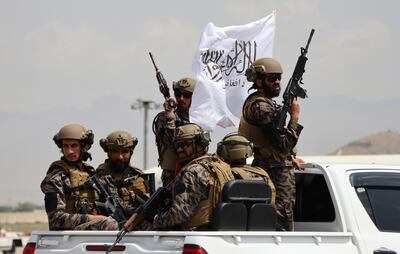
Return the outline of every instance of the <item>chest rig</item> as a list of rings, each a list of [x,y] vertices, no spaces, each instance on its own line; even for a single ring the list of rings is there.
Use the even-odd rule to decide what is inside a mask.
[[[113,191],[113,193],[117,193],[119,197],[122,201],[125,208],[133,208],[137,207],[141,204],[140,199],[147,199],[149,196],[148,186],[147,188],[145,181],[142,176],[143,172],[140,169],[130,166],[123,172],[119,174],[115,173],[111,168],[110,164],[107,160],[106,162],[98,167],[97,172],[101,177],[106,177],[108,182],[116,188]]]
[[[67,213],[94,214],[94,215],[99,214],[99,210],[95,208],[95,201],[98,201],[99,199],[98,193],[92,188],[89,185],[85,184],[90,176],[90,172],[93,172],[93,168],[85,163],[82,163],[80,169],[78,164],[70,164],[63,160],[60,160],[55,162],[50,166],[49,171],[53,169],[60,168],[67,173],[67,179],[63,179],[66,186],[65,192],[66,208]]]
[[[193,160],[187,165],[199,164],[209,172],[208,183],[208,194],[206,199],[201,200],[195,213],[187,222],[182,225],[183,229],[190,230],[203,225],[209,224],[211,220],[213,210],[216,206],[220,200],[220,198],[224,184],[229,181],[234,179],[229,165],[221,160],[215,156],[209,156],[207,155]]]

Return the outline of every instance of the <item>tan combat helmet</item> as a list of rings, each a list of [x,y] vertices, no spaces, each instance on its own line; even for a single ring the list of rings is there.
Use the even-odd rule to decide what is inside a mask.
[[[217,154],[222,157],[224,161],[229,162],[245,160],[253,155],[253,145],[246,137],[236,132],[226,135],[223,140],[218,143],[217,148]]]
[[[185,160],[191,160],[200,156],[207,151],[209,143],[211,142],[209,132],[205,132],[199,125],[193,123],[189,123],[181,126],[175,129],[174,142],[175,148],[185,145],[192,145],[193,149],[193,154],[187,157]],[[202,148],[198,150],[196,145],[200,145]]]
[[[208,146],[210,141],[210,137],[209,133],[204,131],[199,125],[193,123],[189,123],[181,126],[175,129],[175,134],[174,138],[175,142],[177,142],[191,140],[196,144],[207,146]]]
[[[62,140],[65,139],[70,139],[79,140],[84,146],[85,144],[92,145],[93,143],[94,135],[92,131],[93,130],[87,130],[84,126],[77,124],[70,124],[64,126],[59,130],[57,134],[54,135],[53,140],[58,147],[62,149]]]
[[[246,76],[248,81],[250,82],[254,82],[262,77],[262,75],[274,73],[278,73],[282,74],[283,72],[282,68],[279,62],[276,60],[272,58],[260,58],[253,62],[251,66],[246,70],[245,75]]]
[[[193,78],[185,77],[187,78],[183,78],[175,82],[173,82],[173,90],[182,90],[188,92],[193,93],[196,84],[196,80],[192,79]]]
[[[134,149],[138,142],[137,138],[132,136],[131,134],[125,131],[115,131],[111,133],[104,139],[101,139],[99,142],[104,151],[107,152],[112,149],[125,148],[130,148]]]

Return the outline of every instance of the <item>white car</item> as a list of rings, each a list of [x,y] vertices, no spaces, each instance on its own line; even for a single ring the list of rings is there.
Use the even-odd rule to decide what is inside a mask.
[[[0,226],[0,251],[4,252],[2,253],[5,254],[10,254],[15,253],[16,247],[21,247],[22,245],[22,238],[20,234],[15,232],[8,232],[2,228]]]

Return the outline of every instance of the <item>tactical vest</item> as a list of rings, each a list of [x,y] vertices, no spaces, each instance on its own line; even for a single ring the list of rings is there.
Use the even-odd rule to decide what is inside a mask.
[[[99,200],[98,193],[91,187],[84,185],[90,176],[89,171],[94,169],[86,163],[82,162],[82,170],[81,170],[75,166],[69,164],[63,160],[59,160],[52,163],[49,168],[48,173],[58,168],[60,168],[66,172],[69,178],[71,184],[70,189],[66,189],[65,192],[66,207],[65,210],[66,213],[92,214],[96,215],[100,213],[95,207],[95,201]]]
[[[267,103],[272,107],[277,108],[272,99],[267,98],[256,93],[249,96],[246,100],[243,107],[243,114],[240,120],[239,127],[239,132],[246,136],[254,145],[254,156],[255,160],[261,161],[265,161],[273,163],[280,162],[285,162],[287,158],[287,154],[277,150],[274,145],[265,135],[261,125],[255,125],[255,123],[250,123],[250,121],[246,119],[246,115],[249,115],[246,109],[246,105],[250,103],[263,102]]]
[[[222,190],[226,182],[235,179],[232,173],[229,165],[221,160],[215,156],[210,156],[206,155],[193,160],[182,170],[184,170],[190,165],[195,164],[199,164],[209,172],[208,185],[208,195],[207,199],[201,200],[196,210],[194,215],[188,221],[182,225],[182,229],[190,230],[210,223],[213,211],[216,206],[220,201]]]
[[[122,175],[117,178],[111,169],[110,165],[106,160],[106,163],[102,164],[97,168],[97,172],[100,176],[107,175],[112,176],[113,183],[117,189],[118,195],[123,202],[124,207],[129,208],[134,207],[138,207],[140,204],[136,195],[142,198],[149,197],[149,192],[144,180],[141,176],[143,174],[142,170],[132,166],[129,167],[126,173]]]
[[[275,205],[276,190],[274,185],[269,176],[267,172],[261,168],[247,165],[244,165],[240,167],[232,167],[231,169],[235,179],[254,180],[262,180],[266,182],[267,184],[271,189],[271,203]]]

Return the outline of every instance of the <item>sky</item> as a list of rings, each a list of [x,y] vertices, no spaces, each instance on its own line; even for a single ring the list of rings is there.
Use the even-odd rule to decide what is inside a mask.
[[[223,1],[106,1],[102,0],[66,1],[40,0],[36,1],[0,0],[0,140],[0,205],[29,200],[40,203],[43,197],[38,186],[51,162],[58,159],[60,154],[51,139],[61,126],[70,123],[80,123],[95,131],[96,141],[116,129],[126,129],[139,138],[139,148],[143,143],[143,110],[133,110],[129,107],[138,99],[162,102],[148,52],[152,52],[168,83],[186,76],[194,76],[191,65],[201,34],[207,23],[212,22],[217,26],[241,25],[257,20],[277,10],[276,29],[273,55],[281,62],[284,72],[282,83],[286,85],[300,52],[300,47],[304,46],[312,27],[316,30],[309,50],[304,83],[310,97],[300,102],[302,109],[300,119],[305,127],[299,145],[299,154],[325,154],[355,139],[373,132],[388,130],[399,130],[400,87],[397,77],[400,39],[400,18],[397,13],[400,2],[393,0],[320,1],[316,0],[296,1],[241,1],[237,0]],[[153,167],[156,163],[154,137],[149,130],[148,161]],[[96,143],[92,150],[95,166],[105,159],[105,155]],[[212,150],[219,139],[232,130],[218,129],[214,135]],[[143,151],[137,148],[132,162],[142,167]],[[149,111],[148,129],[152,126],[150,122],[159,109]]]

